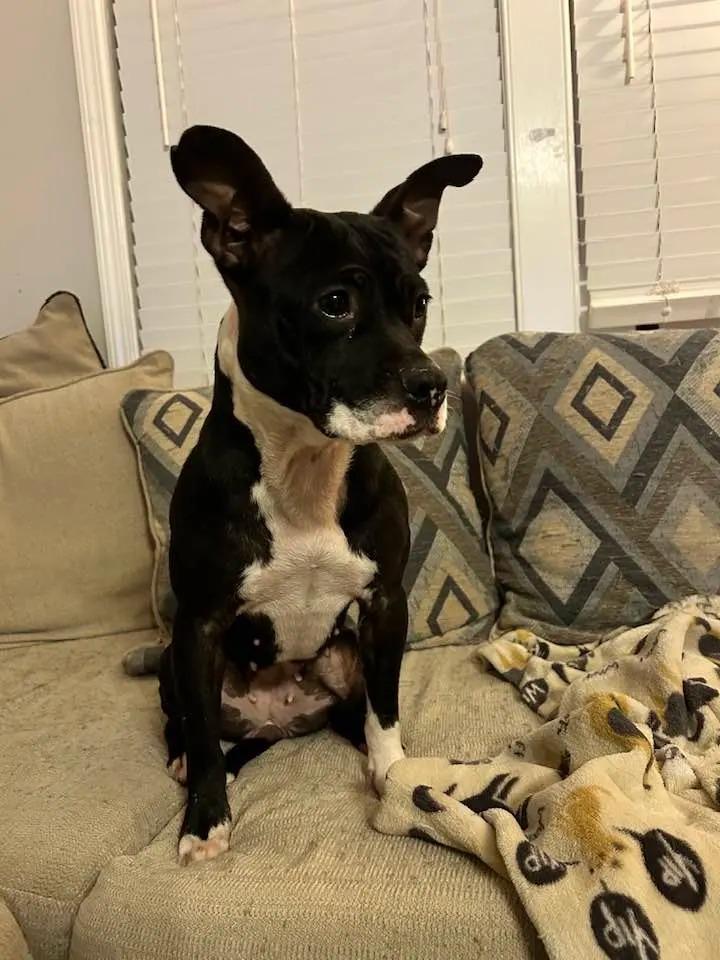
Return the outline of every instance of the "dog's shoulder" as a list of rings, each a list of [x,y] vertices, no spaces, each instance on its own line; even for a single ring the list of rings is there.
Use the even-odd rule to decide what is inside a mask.
[[[196,445],[189,455],[183,466],[174,494],[173,501],[176,511],[204,507],[214,512],[222,503],[224,510],[234,512],[245,500],[249,501],[250,490],[260,477],[260,455],[251,432],[245,425],[234,418],[226,417],[212,409],[203,425]]]
[[[384,507],[394,509],[398,506],[406,506],[406,497],[403,484],[382,448],[377,444],[373,443],[356,447],[347,474],[347,508],[351,510],[365,510],[369,515]]]
[[[179,596],[213,594],[221,602],[232,594],[241,571],[254,561],[268,562],[270,554],[270,536],[250,493],[260,477],[260,456],[250,430],[238,421],[218,416],[211,410],[202,428],[198,442],[183,465],[170,505],[170,572],[174,590]]]
[[[355,449],[347,477],[347,495],[340,522],[351,547],[366,554],[376,562],[381,573],[391,579],[401,578],[409,548],[409,532],[407,499],[404,487],[397,473],[380,446],[369,443]]]

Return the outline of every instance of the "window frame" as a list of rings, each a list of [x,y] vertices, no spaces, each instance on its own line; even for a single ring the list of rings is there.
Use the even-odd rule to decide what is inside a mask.
[[[511,203],[512,241],[517,324],[519,330],[571,332],[580,329],[580,313],[571,36],[568,0],[498,0]],[[128,364],[139,357],[137,301],[135,290],[128,190],[111,0],[90,4],[82,0],[68,0],[104,321],[110,366]]]

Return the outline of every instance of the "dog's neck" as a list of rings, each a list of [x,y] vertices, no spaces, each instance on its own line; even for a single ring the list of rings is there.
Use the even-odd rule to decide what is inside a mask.
[[[289,522],[302,527],[336,523],[345,499],[346,477],[353,449],[347,441],[331,439],[322,434],[306,416],[285,407],[253,386],[243,372],[238,359],[239,315],[234,303],[226,313],[221,322],[218,341],[218,367],[231,383],[233,415],[251,430],[261,458],[261,481],[265,488],[265,495],[271,498],[274,510],[279,510]]]

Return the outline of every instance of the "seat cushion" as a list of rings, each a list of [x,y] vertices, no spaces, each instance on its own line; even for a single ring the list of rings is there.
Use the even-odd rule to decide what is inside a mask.
[[[229,853],[212,862],[181,868],[175,863],[179,816],[143,852],[117,857],[105,868],[77,914],[70,960],[174,960],[178,957],[211,957],[215,960],[261,957],[265,960],[352,960],[385,957],[427,960],[450,954],[458,960],[488,956],[511,960],[534,957],[535,935],[508,883],[468,857],[412,839],[387,837],[373,831],[367,821],[376,802],[364,778],[364,758],[346,743],[327,731],[299,740],[282,742],[244,769],[229,790],[234,826]],[[507,684],[480,671],[468,647],[445,647],[407,653],[401,681],[401,706],[405,741],[409,752],[474,758],[494,751],[539,723]]]
[[[137,852],[156,836],[182,805],[182,790],[166,775],[161,716],[156,679],[130,679],[121,672],[120,659],[128,646],[151,640],[155,633],[146,632],[50,644],[24,644],[14,649],[0,648],[0,784],[0,821],[3,825],[2,855],[0,859],[0,893],[22,927],[35,960],[65,960],[73,918],[83,897],[91,889],[101,868],[116,855]]]
[[[154,621],[149,597],[153,558],[135,452],[121,424],[120,403],[125,393],[133,388],[167,388],[172,383],[172,359],[160,350],[127,367],[105,371],[59,386],[43,389],[0,400],[0,581],[3,590],[0,606],[0,646],[37,640],[98,636],[151,627]]]
[[[497,597],[478,512],[468,478],[467,449],[460,392],[462,367],[459,355],[445,348],[432,354],[448,375],[449,395],[447,428],[442,435],[384,446],[385,453],[404,484],[408,499],[411,536],[411,547],[404,580],[409,606],[409,644],[416,648],[484,640],[497,614]],[[137,448],[142,471],[150,525],[156,546],[153,598],[158,625],[169,635],[176,606],[168,571],[169,512],[171,496],[184,461],[195,444],[211,403],[211,388],[182,391],[135,390],[123,401],[124,422]]]
[[[498,624],[501,629],[526,628],[560,643],[580,644],[593,641],[618,628],[643,622],[661,605],[694,594],[716,593],[720,585],[720,335],[715,330],[675,330],[622,335],[512,334],[487,341],[468,358],[467,371],[477,399],[479,452],[492,512],[491,535],[497,581],[505,597]]]
[[[32,390],[59,385],[102,370],[104,364],[85,322],[79,302],[73,294],[59,291],[50,297],[41,308],[35,322],[28,328],[0,339],[0,398]]]
[[[32,960],[31,956],[21,930],[12,914],[4,903],[0,900],[0,959],[5,960]]]

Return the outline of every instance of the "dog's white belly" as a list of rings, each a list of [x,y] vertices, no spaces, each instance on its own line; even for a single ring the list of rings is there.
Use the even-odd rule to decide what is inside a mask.
[[[376,572],[376,564],[365,556],[351,550],[339,525],[304,530],[281,523],[270,523],[273,536],[271,561],[266,564],[255,562],[245,572],[240,588],[241,611],[249,615],[263,614],[269,618],[274,628],[279,660],[303,660],[313,657],[329,636],[339,613],[353,601],[367,596],[368,587]]]

